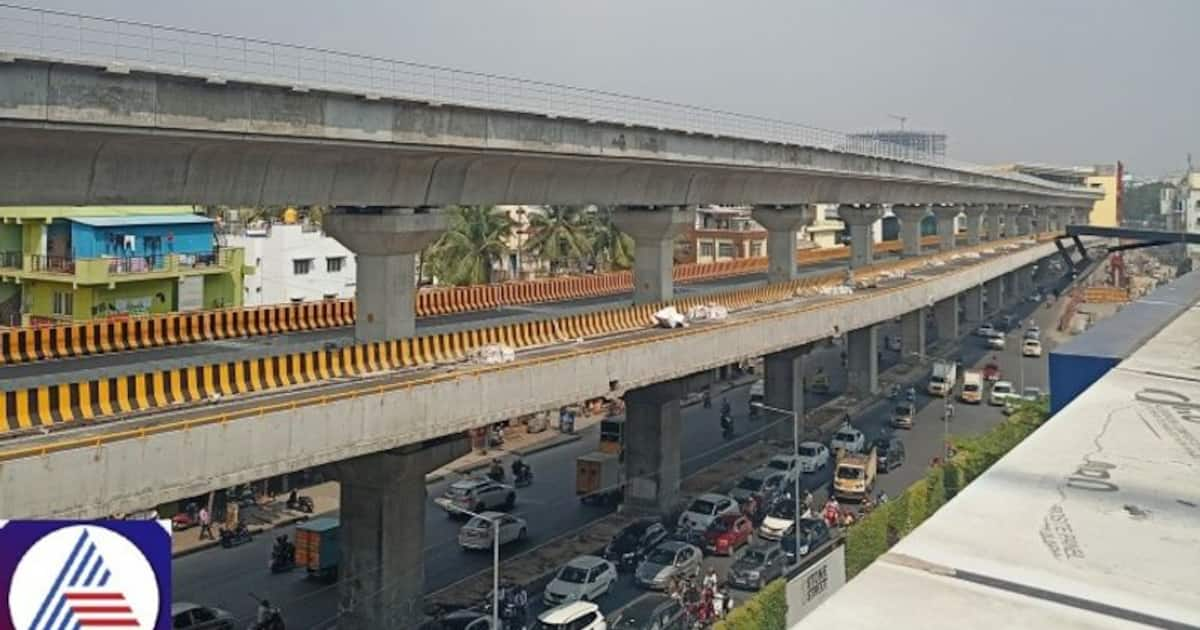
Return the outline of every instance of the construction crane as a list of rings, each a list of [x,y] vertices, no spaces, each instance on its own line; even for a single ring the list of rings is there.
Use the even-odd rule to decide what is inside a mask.
[[[898,121],[900,125],[900,130],[903,131],[905,130],[905,125],[909,117],[898,115],[892,114],[888,114],[889,117]]]

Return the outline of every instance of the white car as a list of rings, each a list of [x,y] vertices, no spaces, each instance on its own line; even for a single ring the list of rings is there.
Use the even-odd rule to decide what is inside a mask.
[[[988,336],[987,336],[986,340],[987,348],[995,350],[1004,350],[1006,345],[1006,339],[1004,334],[998,331],[995,331]]]
[[[1028,357],[1038,357],[1042,356],[1042,348],[1040,342],[1035,339],[1027,339],[1023,342],[1022,351],[1023,356]]]
[[[991,405],[997,406],[1001,406],[1010,398],[1018,398],[1011,382],[1001,380],[994,383],[991,389],[989,401]]]
[[[850,453],[857,453],[863,450],[865,446],[865,435],[860,431],[848,423],[846,423],[836,432],[831,440],[829,450],[834,451],[842,449]]]
[[[776,541],[781,540],[791,529],[795,521],[795,501],[782,500],[774,503],[768,510],[758,530],[759,537],[765,540]]]
[[[785,486],[790,487],[793,485],[804,470],[800,455],[775,455],[767,462],[767,467],[784,473],[785,477]],[[824,446],[817,443],[820,446]]]
[[[800,444],[797,449],[801,472],[810,473],[823,469],[828,466],[830,459],[830,449],[820,442],[807,441]]]
[[[725,494],[707,493],[699,496],[691,503],[686,511],[679,517],[678,526],[696,531],[705,531],[717,517],[726,514],[740,514],[740,507],[735,500]]]
[[[565,565],[545,588],[543,599],[547,606],[556,606],[564,603],[578,601],[593,601],[609,593],[618,577],[614,564],[596,556],[584,555],[573,559]]]
[[[1040,388],[1033,386],[1027,386],[1022,390],[1021,399],[1031,402],[1037,402],[1044,396]]]
[[[589,602],[573,602],[558,606],[544,612],[538,616],[538,622],[536,626],[537,630],[608,630],[607,621],[596,604]]]
[[[478,513],[485,510],[502,508],[511,509],[516,500],[516,493],[514,487],[495,482],[490,479],[473,477],[457,481],[447,487],[443,495],[433,501],[445,510],[452,517],[461,514],[460,509],[467,510]]]
[[[527,524],[525,520],[514,515],[497,512],[483,512],[478,516],[472,517],[460,530],[458,537],[458,542],[464,549],[473,550],[486,550],[492,548],[493,521],[499,521],[499,544],[502,546],[509,543],[525,539],[527,535]]]
[[[975,331],[974,335],[981,337],[989,337],[992,333],[996,332],[994,326],[990,323],[982,323]]]

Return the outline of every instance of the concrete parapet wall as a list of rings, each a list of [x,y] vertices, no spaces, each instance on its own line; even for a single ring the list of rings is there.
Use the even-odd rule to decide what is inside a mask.
[[[612,392],[613,383],[621,389],[643,386],[816,341],[844,331],[882,322],[939,301],[1057,252],[1052,244],[1039,244],[917,283],[857,293],[853,296],[806,304],[778,303],[737,314],[728,320],[669,331],[656,329],[637,332],[623,338],[585,342],[565,351],[535,353],[510,364],[423,375],[390,390],[336,397],[326,404],[278,408],[247,418],[204,425],[9,460],[0,465],[0,502],[9,518],[32,516],[94,516],[127,511],[252,480],[444,436],[537,410],[552,408]]]

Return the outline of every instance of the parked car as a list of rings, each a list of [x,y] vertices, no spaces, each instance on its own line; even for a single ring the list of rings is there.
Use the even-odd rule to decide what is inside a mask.
[[[786,559],[782,548],[777,545],[755,544],[738,558],[729,571],[729,584],[739,588],[753,590],[759,590],[767,583],[781,576],[786,563]]]
[[[696,498],[679,518],[678,523],[679,527],[701,532],[705,530],[717,517],[726,514],[740,514],[740,507],[737,501],[726,495],[713,493],[705,493]]]
[[[732,555],[743,546],[750,543],[754,528],[750,521],[747,517],[739,515],[725,515],[718,517],[704,532],[704,549],[715,555]]]
[[[1040,400],[1044,395],[1040,388],[1033,386],[1027,386],[1023,388],[1020,398],[1025,401],[1036,402]]]
[[[1008,398],[1015,396],[1014,388],[1012,383],[1008,381],[996,381],[992,386],[990,394],[989,403],[995,406],[1002,406]]]
[[[187,602],[173,602],[171,606],[172,627],[176,629],[197,630],[233,630],[235,623],[235,619],[230,613],[218,608],[204,606]]]
[[[513,487],[484,478],[469,478],[453,482],[439,498],[435,499],[435,503],[447,511],[451,517],[462,515],[460,508],[478,513],[486,510],[509,509],[516,503],[516,493]]]
[[[676,541],[667,541],[658,546],[638,566],[635,572],[635,583],[642,587],[657,590],[665,589],[672,578],[678,576],[698,576],[701,570],[702,552],[696,546]]]
[[[785,476],[785,487],[792,487],[797,479],[803,471],[801,458],[797,455],[776,455],[769,460],[767,466],[772,469],[782,472]]]
[[[912,429],[916,413],[915,406],[911,403],[901,403],[894,407],[890,423],[892,427]]]
[[[998,331],[995,331],[986,337],[986,344],[989,349],[998,350],[1004,350],[1006,345],[1006,339],[1004,334]]]
[[[893,436],[886,436],[875,439],[872,444],[876,451],[878,470],[881,473],[886,473],[895,468],[899,467],[905,461],[906,455],[904,444],[900,439]]]
[[[749,471],[730,492],[730,496],[740,504],[744,503],[752,497],[757,497],[763,505],[770,503],[781,490],[786,488],[787,475],[769,467],[764,467]]]
[[[1022,346],[1022,355],[1025,357],[1042,357],[1042,348],[1040,342],[1036,339],[1025,339]]]
[[[544,612],[538,616],[536,628],[540,630],[607,630],[607,623],[598,606],[594,603],[578,601],[560,605]]]
[[[799,540],[800,544],[798,556],[803,557],[825,544],[830,538],[830,532],[828,527],[822,519],[800,519],[799,524]],[[797,538],[793,529],[781,541],[781,547],[790,563],[796,560],[796,546]]]
[[[598,598],[610,593],[613,585],[618,579],[616,567],[610,562],[597,556],[583,555],[573,559],[561,568],[544,590],[543,599],[547,607],[575,601],[594,601]]]
[[[630,524],[623,528],[604,549],[604,557],[617,566],[618,570],[633,570],[640,561],[654,548],[668,538],[668,530],[656,519],[643,519]]]
[[[459,530],[458,541],[461,547],[468,550],[488,550],[492,549],[493,521],[499,521],[499,545],[504,545],[527,538],[527,524],[525,520],[516,516],[499,512],[484,512],[477,516],[473,517]]]
[[[995,327],[990,323],[984,323],[977,327],[974,333],[976,336],[986,338],[996,331]]]
[[[648,594],[639,598],[613,616],[608,627],[614,630],[684,630],[687,620],[683,606],[673,598],[666,595]]]
[[[819,442],[807,441],[801,443],[797,449],[797,456],[799,459],[801,471],[805,473],[811,473],[826,468],[830,460],[830,449],[824,444]]]
[[[765,540],[777,541],[781,539],[790,529],[795,521],[795,501],[791,498],[780,498],[770,505],[758,530],[759,537]]]
[[[834,451],[841,449],[851,453],[856,453],[861,451],[865,447],[866,439],[863,432],[846,423],[836,432],[831,440],[829,450]]]

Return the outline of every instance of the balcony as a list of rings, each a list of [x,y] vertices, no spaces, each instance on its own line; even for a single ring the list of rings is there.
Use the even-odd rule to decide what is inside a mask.
[[[70,281],[79,284],[109,284],[125,281],[176,276],[230,272],[242,264],[242,253],[240,248],[221,248],[203,252],[125,257],[88,258],[76,258],[68,256],[34,255],[24,255],[23,265],[17,266],[14,257],[20,257],[19,253],[8,252],[0,253],[0,268],[9,267],[18,269],[26,276],[51,280]]]

